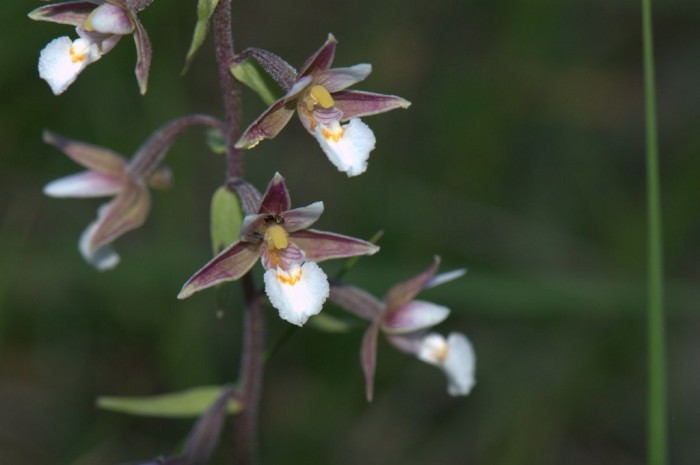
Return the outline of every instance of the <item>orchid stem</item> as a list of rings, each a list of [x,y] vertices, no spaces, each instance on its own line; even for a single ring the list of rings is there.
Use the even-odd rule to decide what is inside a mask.
[[[241,109],[240,86],[231,73],[230,68],[235,61],[231,20],[231,0],[221,0],[216,7],[213,17],[213,25],[217,63],[227,128],[225,134],[227,154],[227,166],[226,179],[227,183],[242,177],[243,171],[242,151],[234,146],[241,134],[241,123],[242,113]]]
[[[235,418],[234,431],[234,457],[236,465],[256,465],[258,461],[258,421],[259,407],[263,378],[265,331],[265,317],[260,294],[256,289],[251,274],[246,274],[241,280],[245,303],[245,312],[243,320],[243,343],[239,373],[239,396],[245,409]],[[225,115],[226,163],[226,186],[236,186],[243,177],[243,160],[242,151],[234,147],[241,134],[242,111],[239,85],[229,70],[235,59],[231,20],[231,0],[220,0],[214,12],[213,23],[216,57]]]
[[[261,293],[255,290],[251,274],[246,274],[241,281],[247,305],[245,311],[243,322],[243,343],[239,379],[239,397],[245,409],[236,417],[234,428],[235,439],[234,454],[237,465],[254,465],[258,463],[258,417],[263,377],[264,364],[265,320],[264,308],[261,302]]]
[[[649,377],[648,418],[648,465],[665,465],[667,461],[666,387],[664,314],[663,305],[663,277],[662,232],[660,189],[655,92],[651,0],[642,0],[642,21],[644,76],[646,111],[646,143],[648,234],[648,348]]]

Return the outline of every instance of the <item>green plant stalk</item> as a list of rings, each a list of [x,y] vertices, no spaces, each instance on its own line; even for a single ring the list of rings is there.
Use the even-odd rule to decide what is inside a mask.
[[[642,19],[644,82],[646,109],[646,138],[648,242],[648,349],[649,376],[647,460],[649,465],[665,465],[667,461],[666,380],[665,355],[665,334],[663,300],[663,276],[662,231],[656,112],[651,0],[642,0]]]

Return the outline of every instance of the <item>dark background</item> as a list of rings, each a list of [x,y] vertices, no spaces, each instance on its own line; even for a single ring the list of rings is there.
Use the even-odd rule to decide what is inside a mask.
[[[234,34],[238,51],[250,45],[270,49],[297,66],[333,32],[339,41],[335,65],[372,62],[374,73],[356,88],[401,95],[414,103],[411,109],[365,119],[379,139],[366,174],[349,180],[335,169],[295,119],[275,141],[265,142],[247,155],[246,175],[262,190],[276,170],[286,176],[295,206],[323,200],[327,208],[317,227],[365,238],[384,228],[381,254],[360,261],[346,278],[379,296],[391,285],[426,268],[435,253],[443,256],[443,270],[468,266],[469,274],[458,281],[423,293],[422,298],[449,306],[454,313],[438,330],[465,332],[478,354],[477,387],[468,398],[449,398],[442,373],[380,342],[375,402],[366,405],[358,357],[361,329],[343,335],[299,330],[269,364],[263,398],[261,446],[264,464],[644,464],[646,427],[645,176],[639,4],[619,1],[379,1],[331,2],[270,0],[234,2]],[[185,77],[179,75],[195,21],[196,1],[157,1],[140,15],[155,47],[149,92],[141,98],[134,77],[134,42],[128,37],[99,62],[90,66],[64,95],[55,98],[35,70],[39,51],[53,37],[76,34],[67,26],[31,22],[25,15],[40,2],[0,2],[0,357],[0,464],[114,464],[174,452],[190,426],[190,421],[134,418],[95,409],[96,395],[145,395],[231,381],[236,375],[240,343],[240,311],[216,316],[215,292],[204,292],[182,302],[174,299],[183,282],[210,257],[207,201],[223,178],[223,158],[208,151],[200,128],[185,133],[166,159],[176,175],[174,189],[156,193],[148,224],[115,242],[123,263],[112,272],[98,273],[85,264],[76,249],[77,239],[103,200],[56,200],[41,195],[44,183],[79,170],[65,155],[40,141],[43,128],[130,154],[154,129],[170,119],[193,111],[222,115],[210,38]],[[700,286],[700,3],[690,0],[657,2],[655,13],[667,309],[670,454],[673,464],[696,464],[700,431]],[[265,108],[251,92],[244,93],[246,123]],[[270,311],[271,339],[287,327]],[[221,464],[233,445],[225,439]],[[330,305],[323,311],[343,315]]]

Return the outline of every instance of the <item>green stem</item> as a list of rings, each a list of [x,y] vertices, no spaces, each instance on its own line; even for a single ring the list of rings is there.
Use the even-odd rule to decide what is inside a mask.
[[[642,0],[642,23],[646,114],[646,140],[648,231],[648,348],[649,376],[648,421],[648,465],[665,465],[667,461],[665,338],[663,303],[663,274],[661,209],[659,171],[654,72],[651,0]]]

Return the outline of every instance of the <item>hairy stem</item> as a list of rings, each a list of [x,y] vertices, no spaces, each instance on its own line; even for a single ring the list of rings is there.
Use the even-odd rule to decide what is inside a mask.
[[[662,227],[656,113],[651,0],[642,0],[642,23],[646,116],[646,143],[648,234],[648,352],[649,374],[648,423],[648,465],[665,465],[667,461],[665,340],[663,295]]]
[[[258,461],[258,414],[263,378],[263,355],[265,339],[265,320],[264,309],[261,304],[261,293],[256,290],[251,274],[246,274],[241,280],[245,302],[245,311],[243,321],[243,343],[239,373],[239,390],[238,395],[245,409],[235,418],[234,431],[234,457],[236,465],[256,465]],[[240,87],[229,69],[235,58],[233,43],[231,19],[231,0],[220,0],[213,15],[213,22],[216,56],[225,115],[226,128],[224,132],[226,141],[226,184],[229,188],[241,185],[243,173],[243,152],[234,146],[241,134],[241,119],[242,113],[240,93]]]
[[[247,274],[241,279],[245,298],[247,303],[243,323],[243,348],[242,352],[239,379],[239,397],[244,406],[244,410],[237,416],[234,431],[236,441],[234,452],[237,465],[255,465],[258,461],[258,418],[260,399],[263,380],[265,332],[265,318],[264,309],[261,303],[261,293],[255,291],[251,274]]]
[[[234,63],[235,55],[233,45],[231,18],[231,0],[220,0],[213,15],[213,25],[216,55],[227,129],[225,133],[227,153],[227,168],[226,177],[227,183],[241,177],[243,173],[242,151],[235,148],[235,144],[241,134],[241,110],[240,87],[230,71],[230,66]]]

